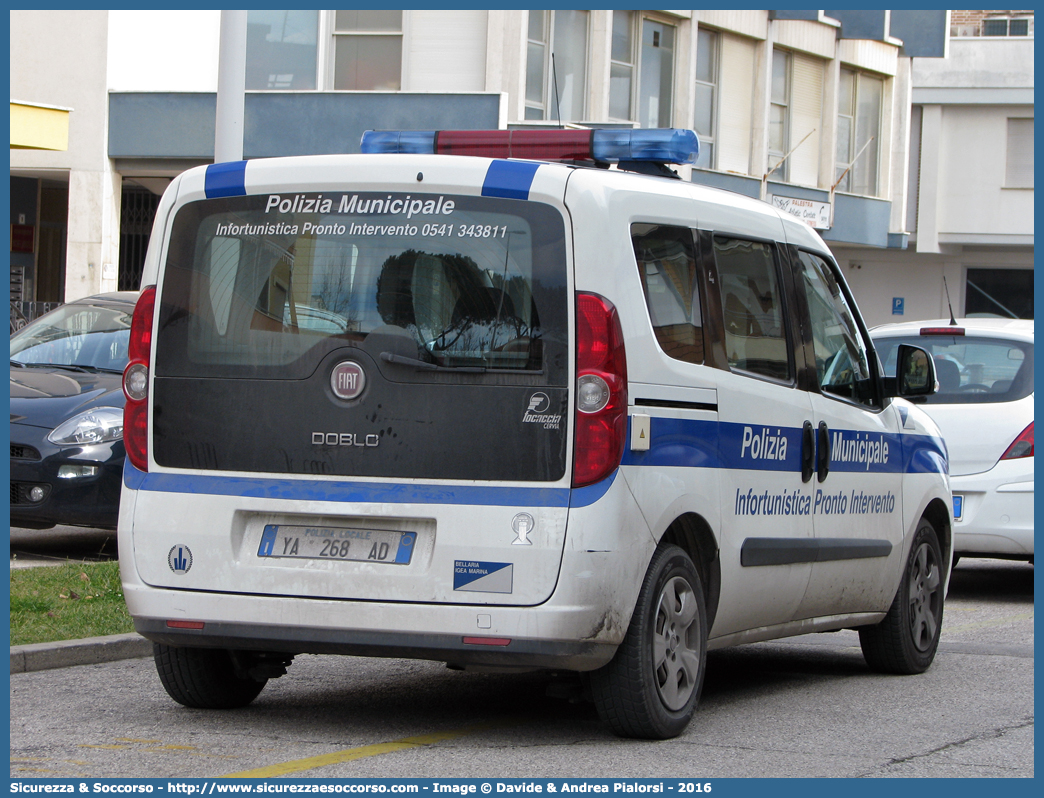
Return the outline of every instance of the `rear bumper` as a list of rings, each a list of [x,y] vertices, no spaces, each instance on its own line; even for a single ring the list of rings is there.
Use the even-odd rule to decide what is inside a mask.
[[[504,529],[518,508],[490,505],[396,504],[388,506],[361,502],[293,503],[285,498],[193,494],[194,517],[208,519],[195,525],[179,523],[187,514],[185,493],[125,490],[120,523],[121,571],[125,600],[138,631],[149,639],[170,645],[304,653],[419,658],[455,664],[520,669],[594,670],[609,662],[623,639],[655,544],[622,479],[597,486],[597,502],[574,491],[569,512],[569,535],[555,552],[554,572],[536,574],[536,564],[522,568],[529,547],[507,545],[487,549],[491,560],[514,562],[517,581],[545,579],[549,589],[532,593],[532,600],[522,604],[523,586],[512,585],[512,593],[456,591],[450,568],[432,569],[418,558],[415,573],[378,571],[364,563],[322,563],[287,566],[256,565],[256,540],[237,541],[235,520],[245,513],[271,512],[284,518],[290,506],[318,516],[379,517],[389,514],[441,518],[449,542],[490,536],[488,519],[505,515]],[[170,543],[193,547],[193,563],[177,576],[169,562]],[[168,622],[202,621],[202,629],[171,628]],[[449,561],[468,550],[449,547]],[[428,572],[437,573],[426,584],[420,579]],[[182,584],[171,586],[168,580],[183,577]],[[430,558],[448,559],[444,551]]]
[[[505,645],[502,638],[490,637],[487,630],[478,630],[486,634],[471,636],[414,632],[399,632],[322,628],[290,628],[271,625],[218,622],[208,622],[203,630],[170,629],[164,620],[137,618],[134,626],[140,634],[152,641],[180,647],[212,647],[241,650],[274,651],[288,653],[336,654],[372,657],[407,658],[442,661],[455,665],[518,669],[546,669],[591,670],[609,662],[617,646],[589,641],[555,641],[511,638]],[[472,637],[496,643],[465,642]]]
[[[1018,461],[1000,464],[986,473],[950,477],[953,495],[962,496],[964,506],[962,519],[954,522],[955,553],[1028,557],[1034,555],[1034,494],[1033,471]]]

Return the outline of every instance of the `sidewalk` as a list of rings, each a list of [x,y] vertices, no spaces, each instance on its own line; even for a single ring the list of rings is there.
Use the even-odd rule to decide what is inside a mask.
[[[152,643],[134,632],[125,634],[45,643],[30,644],[11,647],[11,674],[19,673],[145,657],[152,655]]]
[[[101,560],[115,558],[115,533],[110,530],[64,526],[58,526],[45,530],[39,530],[11,527],[10,542],[11,556],[10,569],[59,565],[72,559]],[[11,646],[11,674],[152,656],[152,643],[135,633],[44,643]]]

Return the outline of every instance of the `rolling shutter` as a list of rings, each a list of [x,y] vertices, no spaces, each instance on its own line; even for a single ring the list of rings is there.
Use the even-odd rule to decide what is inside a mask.
[[[752,137],[752,118],[755,48],[754,41],[722,34],[721,43],[722,48],[719,111],[719,126],[717,134],[718,160],[717,169],[722,170],[750,174],[750,148]]]
[[[819,59],[794,52],[792,66],[790,143],[788,149],[795,147],[811,130],[816,131],[797,148],[789,158],[790,170],[790,182],[804,185],[817,186],[819,182],[819,161],[823,127],[822,120],[824,73],[823,62]]]

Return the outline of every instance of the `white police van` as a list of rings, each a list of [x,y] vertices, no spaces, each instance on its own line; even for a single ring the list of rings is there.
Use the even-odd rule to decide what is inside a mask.
[[[156,665],[167,693],[187,707],[245,706],[302,652],[424,658],[459,667],[582,671],[601,717],[619,735],[664,739],[684,730],[699,700],[708,649],[817,631],[858,628],[867,663],[877,671],[915,673],[930,666],[938,644],[951,552],[951,517],[945,446],[933,422],[905,398],[935,390],[933,363],[922,349],[904,348],[897,378],[885,380],[862,321],[827,246],[810,228],[761,202],[677,180],[665,163],[692,163],[699,145],[691,130],[368,132],[360,155],[279,158],[199,167],[177,177],[163,196],[147,258],[125,377],[127,462],[119,528],[124,593],[138,632],[155,642]]]

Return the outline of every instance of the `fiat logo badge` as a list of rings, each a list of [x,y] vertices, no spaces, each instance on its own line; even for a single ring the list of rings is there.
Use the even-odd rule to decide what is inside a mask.
[[[347,360],[335,366],[331,375],[331,387],[336,396],[345,400],[355,399],[361,394],[365,386],[365,373],[359,364]]]

